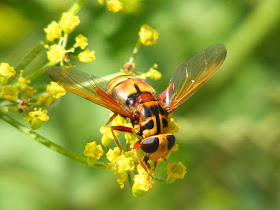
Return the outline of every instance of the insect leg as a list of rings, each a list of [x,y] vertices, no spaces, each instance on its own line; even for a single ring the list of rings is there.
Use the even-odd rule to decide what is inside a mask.
[[[148,163],[149,157],[147,153],[144,157],[143,162],[147,167],[148,168],[150,169],[151,167]]]
[[[118,113],[114,113],[110,118],[109,121],[102,127],[107,127],[113,120],[116,116],[117,118]]]
[[[145,171],[147,176],[147,186],[150,190],[151,184],[151,178],[148,172],[147,168],[143,162],[143,160],[142,162],[139,156],[138,157],[137,150],[138,150],[140,146],[141,140],[140,140],[134,144],[133,150],[138,161],[141,166]]]
[[[131,128],[123,126],[111,126],[111,131],[117,146],[119,147],[120,151],[119,155],[121,155],[122,150],[123,150],[121,145],[120,144],[120,143],[114,132],[116,130],[124,132],[134,133],[134,130]]]

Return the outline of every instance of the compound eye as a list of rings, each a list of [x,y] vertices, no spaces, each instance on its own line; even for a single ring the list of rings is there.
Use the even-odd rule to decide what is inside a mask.
[[[173,135],[170,135],[166,136],[166,137],[168,141],[168,150],[169,150],[174,146],[175,142],[175,137]]]
[[[159,142],[159,138],[157,137],[150,137],[152,138],[148,138],[141,142],[141,148],[144,152],[149,153],[154,153],[158,148]]]

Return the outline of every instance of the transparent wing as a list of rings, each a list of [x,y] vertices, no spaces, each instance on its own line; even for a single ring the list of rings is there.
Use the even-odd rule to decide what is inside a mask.
[[[56,66],[46,67],[46,72],[52,80],[56,82],[67,90],[79,96],[99,105],[111,110],[112,111],[128,117],[133,118],[133,114],[125,107],[106,93],[106,87],[109,81],[104,80],[101,78],[96,77],[79,71],[68,68],[64,68]]]
[[[209,79],[210,79],[219,68],[225,59],[227,53],[226,49],[224,45],[215,45],[206,49],[190,58],[187,62],[181,65],[176,69],[171,78],[168,88],[160,95],[158,99],[162,101],[165,105],[166,109],[170,112],[174,111],[177,107],[183,103],[193,94]]]

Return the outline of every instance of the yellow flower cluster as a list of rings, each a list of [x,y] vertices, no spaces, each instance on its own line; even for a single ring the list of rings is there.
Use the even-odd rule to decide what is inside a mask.
[[[104,0],[98,0],[99,5],[103,5],[104,4]]]
[[[92,164],[96,161],[95,160],[101,159],[100,158],[103,154],[104,152],[101,146],[102,145],[97,145],[96,141],[92,141],[94,142],[87,143],[85,147],[84,154],[86,156],[89,158],[91,164]]]
[[[106,4],[108,11],[111,11],[115,13],[123,9],[123,5],[122,2],[121,2],[117,0],[109,0],[105,2],[107,3]]]
[[[141,74],[136,77],[138,77],[145,80],[148,78],[150,78],[154,80],[158,80],[161,79],[162,76],[160,72],[157,70],[155,69],[158,67],[157,64],[154,64],[153,67],[150,68],[148,72],[144,73]]]
[[[52,83],[47,85],[46,93],[50,95],[53,98],[57,99],[65,95],[66,93],[65,89],[61,86],[59,85],[55,82],[50,82]]]
[[[63,13],[59,23],[54,21],[50,24],[44,30],[46,33],[48,41],[52,42],[52,45],[46,45],[47,52],[47,56],[48,60],[52,62],[52,64],[56,64],[60,62],[63,64],[63,62],[69,62],[70,57],[71,53],[73,53],[79,48],[84,51],[80,52],[76,57],[82,62],[92,62],[95,58],[95,52],[88,49],[84,49],[88,46],[87,38],[80,34],[75,38],[75,42],[72,48],[66,49],[68,38],[69,34],[72,33],[75,28],[79,25],[80,21],[78,16],[76,16],[72,13],[68,12],[69,13]],[[54,43],[57,38],[58,42]]]
[[[168,176],[167,181],[171,183],[175,181],[177,179],[183,179],[186,173],[187,173],[186,168],[180,161],[177,163],[172,163],[168,164],[167,168],[167,172]]]
[[[17,74],[16,73],[13,67],[12,67],[7,63],[1,63],[0,68],[0,74],[2,78],[6,78],[7,80],[2,80],[3,83],[1,83],[2,87],[1,89],[2,97],[5,99],[9,100],[13,100],[18,99],[19,94],[21,94],[22,98],[26,95],[30,98],[33,96],[33,88],[28,85],[32,82],[30,80],[26,80],[26,79],[22,77],[23,71],[20,71],[20,75],[18,79],[19,87],[19,88],[14,85],[6,85],[8,81],[8,79],[8,78],[13,77]]]
[[[6,104],[11,107],[15,104],[18,108],[19,113],[25,113],[24,121],[30,123],[32,129],[38,129],[41,125],[43,121],[48,121],[49,119],[47,114],[47,110],[36,106],[44,105],[48,106],[55,100],[62,96],[66,93],[64,89],[60,86],[54,82],[47,86],[45,93],[41,95],[37,94],[38,90],[31,86],[30,87],[31,81],[23,76],[23,70],[19,71],[18,78],[17,82],[12,84],[7,84],[9,78],[16,76],[16,70],[7,63],[0,63],[0,77],[2,82],[0,83],[1,87],[0,97],[7,100]],[[37,101],[36,103],[33,101]]]
[[[102,126],[100,129],[100,133],[102,133],[103,134],[102,139],[102,145],[106,147],[109,145],[114,138],[112,134],[111,128]],[[112,126],[123,126],[121,125],[128,127],[132,127],[132,125],[127,122],[127,120],[119,115],[117,117],[116,116],[112,122]],[[120,131],[114,131],[114,132],[117,138],[121,133]]]
[[[134,170],[136,161],[137,161],[135,157],[133,152],[129,151],[125,152],[124,154],[120,155],[120,149],[117,147],[116,146],[113,150],[111,149],[110,148],[106,155],[108,160],[112,163],[115,163],[115,173],[117,176],[117,181],[120,185],[121,189],[122,188],[124,187],[124,183],[126,180],[127,176],[127,172],[130,171]]]
[[[47,50],[48,48],[47,55],[48,60],[52,62],[57,63],[61,61],[63,61],[64,58],[66,53],[72,51],[67,51],[64,47],[60,45],[55,44],[50,46],[46,46]]]
[[[22,75],[23,75],[23,70],[20,71],[20,76],[18,80],[18,81],[20,84],[21,90],[24,91],[24,92],[30,99],[33,95],[33,87],[31,87],[28,85],[32,82],[30,80],[26,80]]]
[[[63,13],[61,19],[61,25],[62,29],[66,34],[70,34],[74,30],[76,26],[78,26],[80,22],[79,17],[74,15],[73,13],[67,12],[68,13]]]
[[[81,49],[85,49],[85,47],[89,44],[87,43],[88,39],[81,34],[79,35],[75,38],[76,43],[74,45],[75,48],[80,47]]]
[[[60,26],[57,22],[53,21],[52,23],[48,25],[48,27],[43,30],[46,32],[47,36],[47,40],[52,42],[53,41],[56,39],[59,39],[62,35],[62,30]]]
[[[51,103],[57,99],[65,95],[66,93],[65,89],[57,84],[58,83],[52,82],[51,83],[47,85],[46,92],[46,94],[41,94],[37,100],[37,105],[43,105],[50,106]]]
[[[1,63],[0,66],[0,75],[7,78],[14,77],[16,73],[13,67],[12,67],[7,63]]]
[[[18,97],[19,93],[19,89],[12,85],[6,85],[1,88],[2,96],[5,99],[11,100],[19,98]]]
[[[88,50],[90,49],[86,49],[86,50],[82,52],[79,54],[78,53],[78,57],[79,61],[84,62],[91,62],[95,60],[96,59],[95,54],[95,52],[93,51]]]
[[[40,128],[40,127],[42,123],[42,121],[47,121],[49,120],[49,116],[47,114],[48,111],[45,109],[39,108],[39,110],[36,108],[33,109],[35,110],[31,112],[30,111],[28,115],[24,117],[24,121],[26,122],[30,122],[31,128],[35,130],[39,128]]]
[[[142,44],[146,46],[147,46],[151,45],[156,44],[156,40],[158,39],[158,34],[156,30],[147,25],[142,25],[144,26],[141,26],[139,33],[138,33]]]
[[[49,119],[48,115],[47,114],[47,110],[45,109],[34,107],[34,111],[28,112],[30,110],[30,106],[49,106],[52,102],[66,94],[66,92],[63,87],[59,86],[57,83],[53,82],[52,81],[50,85],[47,85],[46,91],[42,94],[38,96],[38,94],[33,100],[33,91],[34,93],[33,87],[28,86],[31,82],[31,81],[24,78],[23,75],[23,71],[21,71],[20,74],[18,81],[20,85],[20,91],[22,98],[23,99],[19,101],[19,111],[25,113],[24,121],[30,123],[32,129],[39,129],[43,121],[48,121]],[[32,102],[35,99],[36,103],[30,103],[30,102],[32,98]]]
[[[109,12],[110,11],[111,11],[115,13],[123,9],[123,3],[121,1],[117,0],[106,0],[106,5]],[[99,5],[103,5],[105,1],[105,0],[98,0]]]
[[[170,120],[169,127],[169,131],[172,133],[178,133],[180,128],[180,127],[176,121],[172,118]]]
[[[10,77],[14,77],[16,73],[13,67],[12,67],[7,63],[1,63],[0,66],[0,84],[3,86],[7,84]]]
[[[152,185],[155,182],[151,181],[150,186],[148,185],[148,181],[146,172],[145,171],[139,164],[137,167],[138,174],[134,176],[134,183],[132,187],[132,192],[135,197],[140,197],[147,193],[148,190],[151,189]]]

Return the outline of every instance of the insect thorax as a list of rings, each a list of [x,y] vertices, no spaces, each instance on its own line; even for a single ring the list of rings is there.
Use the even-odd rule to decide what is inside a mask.
[[[138,104],[137,101],[140,95],[147,94],[151,96],[152,96],[152,100],[156,100],[154,98],[155,91],[145,80],[128,76],[119,76],[121,77],[117,77],[110,81],[110,82],[107,86],[107,93],[109,93],[115,99],[125,106],[129,107],[134,112]]]

